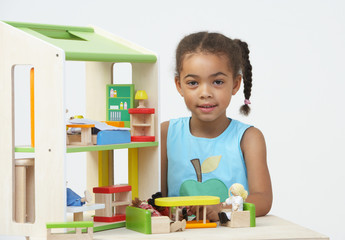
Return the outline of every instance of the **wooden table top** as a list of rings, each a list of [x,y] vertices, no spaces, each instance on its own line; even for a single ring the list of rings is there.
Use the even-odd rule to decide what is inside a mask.
[[[219,240],[244,239],[252,239],[256,240],[261,239],[320,239],[324,240],[329,238],[322,234],[306,228],[272,215],[268,215],[263,217],[259,217],[256,219],[257,227],[239,228],[232,228],[221,226],[217,226],[216,228],[198,229],[186,229],[185,231],[165,234],[144,234],[126,229],[127,228],[122,228],[106,231],[94,233],[94,240],[128,240],[132,239],[141,240],[155,239],[182,240],[204,240],[215,239]]]

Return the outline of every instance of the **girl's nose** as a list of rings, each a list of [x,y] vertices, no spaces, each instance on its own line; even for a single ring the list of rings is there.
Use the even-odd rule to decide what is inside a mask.
[[[201,84],[199,88],[200,90],[200,98],[208,98],[212,97],[212,92],[211,87],[207,84],[202,84],[202,86]]]

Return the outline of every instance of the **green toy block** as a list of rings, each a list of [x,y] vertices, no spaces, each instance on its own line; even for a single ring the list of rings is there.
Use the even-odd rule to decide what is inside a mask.
[[[124,222],[115,222],[117,223],[112,223],[105,225],[98,226],[93,228],[93,231],[96,232],[108,230],[119,228],[125,227],[126,225],[126,223]]]
[[[50,229],[55,228],[82,228],[93,227],[93,222],[91,221],[78,221],[74,222],[60,222],[46,223],[46,228]]]
[[[126,228],[135,231],[147,234],[151,234],[151,212],[148,210],[128,206],[126,209]]]
[[[243,210],[248,211],[250,211],[250,227],[255,227],[256,225],[256,214],[255,205],[251,203],[244,203],[243,206]]]

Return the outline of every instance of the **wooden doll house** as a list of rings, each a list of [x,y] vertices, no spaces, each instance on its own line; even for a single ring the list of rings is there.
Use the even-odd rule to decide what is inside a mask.
[[[159,155],[158,142],[140,142],[110,145],[66,146],[65,70],[65,61],[85,61],[86,71],[86,118],[104,122],[107,116],[106,101],[106,86],[113,83],[113,65],[120,62],[132,63],[132,83],[136,89],[145,90],[149,96],[146,105],[156,109],[153,129],[157,140],[158,126],[158,73],[157,58],[154,53],[95,27],[78,27],[10,22],[0,22],[0,124],[1,128],[0,141],[0,168],[1,190],[0,204],[2,208],[0,216],[0,235],[22,235],[32,239],[46,239],[46,222],[66,222],[66,181],[65,177],[66,155],[75,152],[87,152],[87,187],[90,192],[96,187],[113,185],[113,149],[129,148],[128,165],[128,182],[132,187],[132,198],[148,199],[153,192],[159,191]],[[14,105],[13,72],[16,65],[31,65],[34,70],[34,94],[33,111],[34,127],[32,134],[33,139],[32,146],[14,146]],[[15,152],[30,152],[34,154],[34,158],[23,160],[15,159]]]

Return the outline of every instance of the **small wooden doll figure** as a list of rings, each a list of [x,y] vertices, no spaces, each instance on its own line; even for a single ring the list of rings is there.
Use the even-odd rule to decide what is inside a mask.
[[[227,198],[222,204],[224,208],[227,205],[232,205],[232,210],[228,212],[222,212],[218,213],[219,219],[221,224],[227,223],[227,222],[231,220],[231,216],[232,212],[239,211],[243,211],[243,203],[246,199],[248,195],[248,193],[241,184],[237,183],[235,183],[230,187],[229,192],[229,198]]]
[[[83,197],[79,196],[79,195],[69,188],[66,189],[67,202],[67,206],[82,206],[86,203],[88,203],[92,201],[92,196],[90,192],[86,190],[85,192],[84,190],[85,197]]]

